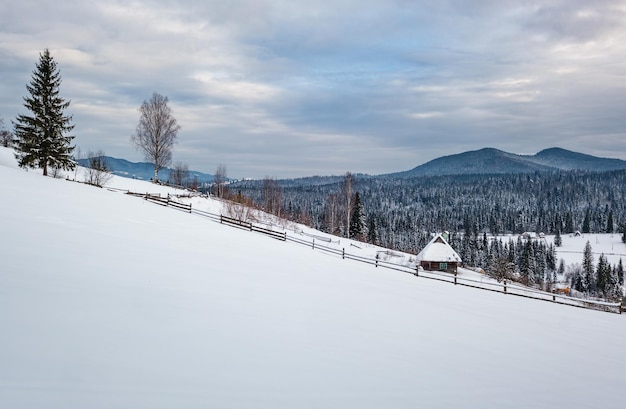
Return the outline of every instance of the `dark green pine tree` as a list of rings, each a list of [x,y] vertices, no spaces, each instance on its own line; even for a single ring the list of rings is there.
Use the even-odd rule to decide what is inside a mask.
[[[613,233],[614,231],[613,212],[611,211],[609,211],[607,220],[606,233]]]
[[[379,243],[379,237],[375,218],[373,214],[368,215],[368,228],[367,239],[368,243],[376,245],[380,244]]]
[[[626,243],[626,224],[621,228],[623,229],[622,240],[623,243]]]
[[[65,115],[63,111],[71,104],[59,96],[59,90],[61,83],[61,76],[56,63],[50,54],[49,50],[45,49],[40,58],[32,77],[31,82],[26,87],[30,95],[29,97],[24,97],[24,105],[33,115],[18,115],[15,122],[16,158],[20,167],[43,168],[43,175],[48,175],[48,167],[67,170],[76,167],[71,155],[74,148],[71,144],[74,137],[66,134],[75,127],[71,123],[73,117]]]
[[[349,237],[358,240],[363,240],[365,236],[366,226],[366,220],[364,211],[359,192],[356,192],[352,208],[349,229]]]
[[[598,294],[602,294],[605,296],[610,292],[610,288],[612,269],[603,253],[599,258],[596,270],[596,290]]]
[[[535,284],[536,280],[535,273],[535,255],[533,245],[530,239],[524,243],[519,265],[520,273],[522,277],[522,281],[526,284],[531,286]]]
[[[568,212],[566,215],[565,230],[568,233],[574,233],[574,228],[573,217],[571,212]]]
[[[561,247],[562,245],[562,239],[561,235],[560,230],[557,230],[555,236],[554,241],[554,245],[557,247]]]
[[[589,241],[587,241],[584,250],[582,266],[582,283],[583,291],[587,293],[593,292],[593,287],[595,287],[594,270],[593,257],[592,253],[592,249]]]

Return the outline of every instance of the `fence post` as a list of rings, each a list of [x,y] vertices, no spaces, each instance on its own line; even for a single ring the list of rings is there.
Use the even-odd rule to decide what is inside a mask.
[[[455,269],[454,274],[454,284],[457,285],[457,272]]]
[[[504,280],[504,294],[505,294],[507,293],[506,280],[505,278]]]
[[[419,264],[416,263],[415,274],[413,274],[417,277],[419,277],[419,273],[418,275],[419,269]]]
[[[379,254],[378,253],[376,254],[375,267],[378,267]]]
[[[314,251],[315,247],[315,240],[313,237],[312,244],[312,248]]]
[[[342,259],[345,259],[345,248],[346,247],[342,248]]]

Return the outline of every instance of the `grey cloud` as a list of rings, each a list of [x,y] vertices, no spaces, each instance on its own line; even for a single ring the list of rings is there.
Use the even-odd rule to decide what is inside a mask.
[[[64,80],[61,93],[72,101],[78,145],[134,160],[142,159],[127,141],[137,122],[137,107],[155,91],[167,95],[182,128],[173,160],[188,162],[191,168],[212,172],[219,162],[227,165],[231,176],[269,176],[289,177],[346,172],[383,173],[407,169],[440,155],[491,146],[523,154],[553,146],[624,157],[625,122],[619,108],[624,106],[625,33],[622,2],[595,2],[457,1],[431,2],[364,0],[297,2],[272,0],[108,2],[95,6],[80,2],[64,2],[57,7],[48,2],[8,0],[7,13],[0,15],[0,114],[8,120],[20,111],[24,86],[42,49],[48,46],[61,67]]]

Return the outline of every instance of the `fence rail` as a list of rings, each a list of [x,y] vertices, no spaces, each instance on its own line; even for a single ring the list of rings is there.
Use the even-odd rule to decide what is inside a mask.
[[[456,285],[531,299],[539,300],[564,305],[597,310],[621,314],[626,311],[624,303],[614,303],[582,299],[554,293],[547,292],[527,287],[508,281],[499,282],[476,280],[464,277],[456,273],[423,270],[417,265],[405,265],[391,262],[380,258],[378,253],[375,258],[370,258],[348,253],[345,248],[339,249],[320,243],[333,243],[330,239],[320,236],[301,234],[313,238],[310,241],[302,237],[282,231],[277,231],[251,222],[212,213],[192,208],[191,204],[186,204],[175,201],[169,197],[161,197],[160,194],[136,193],[127,191],[127,194],[142,197],[154,203],[175,208],[210,219],[217,222],[250,231],[258,232],[276,239],[306,246],[344,259],[351,260],[407,274],[411,274],[415,277],[449,283]]]
[[[160,193],[155,194],[151,193],[138,193],[127,191],[127,194],[139,197],[142,197],[146,200],[167,207],[171,207],[190,213],[192,212],[192,204],[187,204],[173,200],[169,194],[163,198]]]

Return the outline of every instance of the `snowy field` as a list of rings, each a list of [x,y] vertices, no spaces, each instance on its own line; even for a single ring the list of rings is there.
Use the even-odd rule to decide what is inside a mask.
[[[562,247],[556,247],[557,256],[557,260],[563,259],[566,265],[576,264],[582,264],[584,248],[588,240],[591,246],[594,259],[594,263],[597,263],[601,254],[604,254],[611,265],[616,265],[621,258],[623,263],[626,263],[626,245],[621,241],[623,236],[619,233],[611,234],[580,234],[582,235],[566,234],[562,234]],[[510,237],[515,241],[518,235],[500,235],[495,238],[501,239],[503,243],[507,243]],[[549,244],[554,243],[554,235],[546,235],[545,238],[540,238],[536,239]]]
[[[207,219],[166,208],[118,192],[41,176],[38,172],[16,169],[7,150],[0,148],[0,227],[0,408],[554,408],[623,408],[626,383],[626,316],[563,306],[446,284],[344,260],[305,247],[215,223]],[[110,187],[157,193],[172,190],[129,179],[113,178]],[[564,247],[583,252],[585,237],[579,250],[570,237],[563,236]],[[221,203],[207,200],[205,206],[219,212]],[[595,253],[606,245],[590,241]]]

